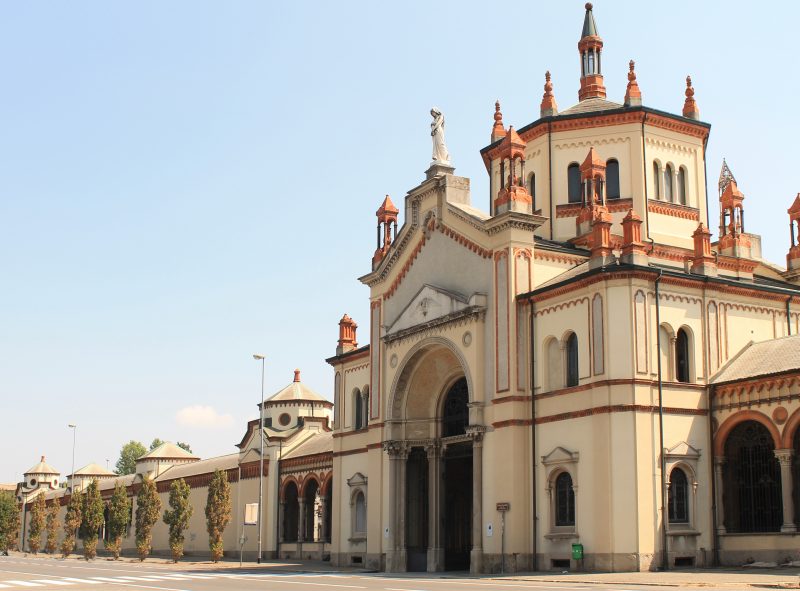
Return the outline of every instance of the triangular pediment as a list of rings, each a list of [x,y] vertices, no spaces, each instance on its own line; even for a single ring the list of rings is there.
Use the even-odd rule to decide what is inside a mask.
[[[542,457],[542,464],[547,465],[558,464],[572,462],[576,462],[579,456],[579,452],[572,452],[560,446],[554,448],[550,453]]]
[[[417,326],[449,315],[463,310],[469,307],[469,299],[459,294],[426,284],[420,290],[403,310],[388,330],[386,334],[391,334]]]
[[[667,450],[667,457],[695,458],[693,459],[700,458],[700,451],[683,440],[671,448]]]

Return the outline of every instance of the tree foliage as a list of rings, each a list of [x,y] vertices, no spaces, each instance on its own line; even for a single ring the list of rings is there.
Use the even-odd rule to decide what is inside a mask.
[[[208,488],[207,504],[205,510],[211,557],[214,562],[218,562],[223,555],[223,533],[231,518],[231,508],[230,485],[225,471],[215,470],[214,474]]]
[[[170,509],[165,510],[163,517],[163,522],[169,526],[169,541],[173,559],[176,564],[183,555],[184,532],[193,513],[193,508],[190,503],[190,488],[183,478],[173,481],[170,487],[169,502]]]
[[[96,552],[100,530],[104,521],[104,507],[100,493],[97,479],[93,479],[89,486],[82,492],[82,519],[80,529],[81,538],[83,542],[84,554],[84,558],[88,560],[96,557]]]
[[[104,544],[106,549],[110,552],[115,560],[119,558],[121,550],[121,539],[126,532],[129,524],[130,519],[131,501],[128,499],[126,487],[120,483],[117,483],[110,501],[107,527],[108,539]]]
[[[175,444],[179,447],[183,449],[189,453],[193,453],[190,445],[187,443],[181,442],[179,441]]]
[[[68,557],[74,549],[76,538],[75,540],[76,530],[80,527],[82,520],[82,494],[78,491],[71,494],[64,520],[63,530],[65,535],[61,547],[61,551],[64,558]]]
[[[137,496],[137,503],[135,519],[136,531],[136,543],[138,556],[142,562],[150,554],[152,539],[152,529],[159,517],[161,509],[161,502],[158,495],[155,482],[151,479],[145,476]]]
[[[46,503],[44,494],[38,494],[31,505],[29,530],[28,531],[28,546],[30,551],[36,556],[41,548],[42,536],[45,526]]]
[[[20,528],[20,512],[15,495],[10,491],[0,491],[0,553],[4,553],[15,547]]]
[[[45,528],[47,535],[45,546],[45,551],[49,554],[54,554],[57,549],[58,523],[58,517],[60,506],[58,498],[55,498],[47,508],[46,515],[46,523]]]
[[[149,452],[154,450],[161,445],[165,443],[165,441],[159,438],[156,438],[152,440],[152,441],[149,448]]]
[[[136,467],[135,463],[137,459],[147,453],[147,450],[141,442],[131,440],[123,445],[120,452],[120,456],[116,464],[116,470],[117,474],[124,475],[135,473]]]

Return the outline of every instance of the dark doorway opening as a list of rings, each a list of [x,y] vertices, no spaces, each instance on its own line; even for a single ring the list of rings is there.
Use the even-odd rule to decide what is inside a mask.
[[[461,443],[448,445],[444,459],[444,554],[445,570],[470,570],[470,553],[472,546],[472,487],[473,483],[472,462],[472,442]]]
[[[424,448],[416,447],[411,450],[407,463],[407,488],[406,529],[407,571],[412,572],[426,572],[427,566],[429,499],[428,494],[428,461]]]

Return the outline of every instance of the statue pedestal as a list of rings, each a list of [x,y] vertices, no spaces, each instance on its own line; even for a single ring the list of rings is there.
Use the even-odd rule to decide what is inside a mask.
[[[448,162],[432,161],[429,167],[425,172],[426,176],[426,180],[432,179],[437,176],[442,176],[448,174],[454,174],[455,168]]]

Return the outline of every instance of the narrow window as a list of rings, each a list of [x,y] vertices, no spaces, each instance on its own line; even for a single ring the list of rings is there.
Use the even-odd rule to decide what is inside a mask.
[[[362,534],[366,532],[366,505],[364,495],[362,491],[358,491],[356,494],[355,503],[355,522],[354,526],[355,532],[353,532]]]
[[[569,164],[568,171],[568,203],[582,203],[581,192],[581,178],[579,166],[577,163]]]
[[[353,424],[355,430],[360,430],[363,426],[363,399],[359,390],[357,389],[353,393],[354,403],[354,417]]]
[[[535,173],[530,173],[528,180],[528,191],[532,199],[532,207],[533,211],[537,211],[536,200]]]
[[[672,166],[668,164],[665,169],[664,178],[664,196],[666,200],[671,202],[674,201],[673,188],[673,170]]]
[[[578,340],[575,333],[571,333],[567,340],[566,346],[567,366],[567,387],[577,386],[579,381],[578,362]]]
[[[606,167],[606,189],[607,199],[620,199],[619,167],[619,162],[615,159],[607,160]]]
[[[363,406],[363,411],[362,428],[366,428],[368,424],[369,414],[369,390],[367,386],[365,386],[362,394]]]
[[[563,472],[556,477],[555,488],[555,526],[575,526],[575,503],[572,479],[569,473]]]
[[[676,377],[677,381],[687,383],[690,381],[690,374],[689,369],[690,355],[689,338],[687,333],[684,329],[680,329],[677,334],[676,343]]]
[[[688,480],[684,471],[679,468],[674,468],[670,475],[670,481],[668,493],[668,515],[670,523],[689,523],[688,488]]]
[[[450,388],[445,397],[442,415],[442,436],[446,437],[465,434],[469,421],[468,398],[468,386],[465,378],[461,378]]]
[[[660,174],[660,170],[659,166],[657,162],[653,162],[653,173],[654,193],[653,198],[657,199],[661,199]]]
[[[678,192],[679,202],[682,206],[687,204],[687,199],[686,170],[684,167],[680,167],[678,174]]]

